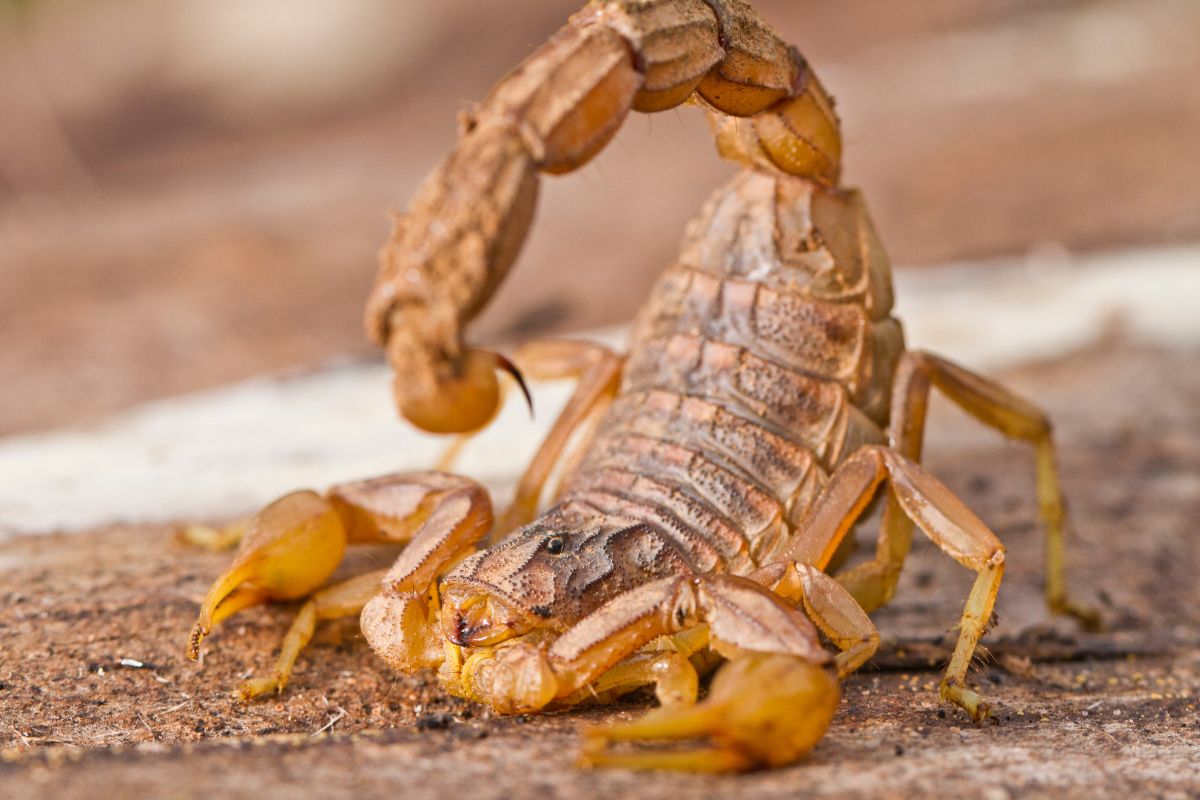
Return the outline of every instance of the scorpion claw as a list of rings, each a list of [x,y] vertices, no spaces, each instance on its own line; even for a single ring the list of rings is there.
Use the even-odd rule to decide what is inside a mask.
[[[736,752],[717,746],[699,747],[669,751],[663,750],[644,752],[614,752],[601,742],[598,746],[589,741],[585,746],[578,762],[579,767],[602,767],[637,770],[663,770],[718,773],[744,771],[754,765]]]
[[[614,747],[615,743],[626,742],[632,743],[655,741],[716,739],[722,720],[722,710],[716,705],[706,703],[685,709],[663,708],[657,709],[632,722],[596,728],[586,732],[580,756],[580,766],[592,767],[720,772],[743,771],[753,766],[753,761],[727,743],[714,743],[669,749],[660,747],[621,750]]]
[[[776,766],[791,763],[809,751],[824,734],[840,701],[839,687],[831,672],[792,655],[755,653],[741,656],[724,666],[714,679],[708,698],[691,708],[659,708],[634,721],[587,730],[580,762],[587,766],[717,772],[743,771],[760,766]],[[651,747],[617,750],[615,743],[657,743]],[[670,747],[668,742],[694,742],[691,746]]]

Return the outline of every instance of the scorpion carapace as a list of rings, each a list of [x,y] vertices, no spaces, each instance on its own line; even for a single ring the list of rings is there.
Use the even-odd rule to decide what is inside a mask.
[[[583,756],[588,764],[731,771],[795,761],[819,740],[839,703],[838,681],[870,658],[879,640],[867,613],[890,600],[916,528],[975,575],[940,695],[980,720],[990,706],[966,684],[969,661],[989,622],[1004,567],[1004,550],[994,533],[920,465],[927,399],[935,386],[981,422],[1035,447],[1039,504],[1047,534],[1047,599],[1051,608],[1095,625],[1095,613],[1068,600],[1063,580],[1064,513],[1049,425],[1042,412],[997,385],[932,355],[907,351],[893,309],[890,267],[859,192],[838,187],[842,142],[832,102],[807,64],[741,0],[594,0],[498,85],[463,123],[458,147],[427,180],[385,246],[366,320],[395,368],[395,394],[401,414],[428,431],[470,432],[487,423],[501,402],[498,355],[463,344],[462,329],[485,304],[517,255],[533,215],[539,173],[566,173],[586,163],[611,138],[630,109],[653,113],[688,102],[708,109],[720,153],[746,169],[711,198],[640,313],[627,356],[583,342],[538,342],[518,348],[513,361],[531,378],[576,378],[578,387],[522,478],[511,506],[495,521],[489,497],[474,481],[441,472],[394,475],[281,498],[249,522],[238,557],[206,597],[188,649],[193,657],[212,626],[237,611],[266,601],[307,598],[286,638],[273,674],[242,685],[244,698],[282,690],[317,619],[358,613],[373,650],[397,670],[436,669],[446,690],[511,714],[602,701],[652,684],[662,707],[636,722],[588,731]],[[407,542],[393,568],[321,590],[350,542]],[[839,573],[849,532],[881,489],[887,497],[875,557]],[[557,470],[566,477],[543,511],[544,487]],[[706,697],[697,703],[699,676],[718,667]]]

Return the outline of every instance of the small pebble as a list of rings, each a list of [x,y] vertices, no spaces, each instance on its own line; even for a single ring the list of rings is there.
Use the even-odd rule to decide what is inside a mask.
[[[435,712],[419,717],[416,722],[416,728],[419,730],[443,730],[449,728],[455,720],[451,714],[444,712]]]

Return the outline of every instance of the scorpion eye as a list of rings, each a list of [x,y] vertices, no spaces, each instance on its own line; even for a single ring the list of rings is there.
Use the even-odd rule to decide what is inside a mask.
[[[556,555],[561,553],[565,546],[565,542],[562,536],[555,536],[546,541],[546,548],[549,553]]]

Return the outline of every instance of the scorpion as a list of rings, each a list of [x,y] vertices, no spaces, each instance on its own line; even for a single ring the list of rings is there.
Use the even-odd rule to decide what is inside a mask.
[[[193,660],[212,627],[240,610],[270,601],[304,600],[270,675],[247,680],[238,691],[245,700],[283,690],[318,620],[361,614],[361,630],[374,653],[397,671],[434,669],[447,692],[511,715],[603,702],[652,685],[660,706],[636,720],[584,731],[583,763],[630,768],[733,771],[794,763],[820,740],[840,703],[839,680],[870,660],[880,640],[868,613],[889,602],[917,529],[974,575],[939,696],[980,721],[991,707],[966,681],[975,648],[989,626],[1005,565],[1005,549],[993,532],[920,463],[929,395],[935,388],[985,425],[1034,447],[1049,609],[1097,626],[1097,612],[1070,599],[1064,581],[1065,512],[1050,423],[1039,409],[999,385],[933,354],[907,350],[893,307],[891,268],[859,191],[839,186],[843,140],[832,100],[810,67],[744,0],[592,0],[462,117],[457,147],[424,182],[383,248],[365,323],[392,366],[399,414],[424,431],[468,436],[486,426],[504,402],[504,376],[575,380],[574,392],[519,480],[511,506],[497,515],[484,487],[446,471],[395,474],[282,497],[245,523],[239,552],[205,597],[187,649]],[[662,274],[635,323],[627,354],[584,341],[534,341],[505,356],[464,342],[463,331],[506,277],[532,222],[541,173],[560,175],[582,167],[608,143],[631,110],[656,113],[684,104],[706,109],[720,155],[744,167],[689,223],[678,260]],[[350,544],[404,543],[395,565],[323,589]],[[847,569],[854,528],[877,500],[884,504],[875,555]],[[716,670],[701,700],[699,678]]]

